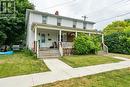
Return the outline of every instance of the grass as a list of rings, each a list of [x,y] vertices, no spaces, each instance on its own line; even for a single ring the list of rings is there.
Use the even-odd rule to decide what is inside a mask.
[[[12,76],[22,75],[36,73],[48,71],[48,69],[46,65],[45,65],[43,61],[39,60],[33,56],[30,56],[26,54],[23,52],[17,52],[12,55],[0,55],[0,78]]]
[[[122,60],[115,59],[111,57],[106,56],[92,55],[87,55],[83,56],[66,56],[62,58],[59,59],[71,66],[75,68],[78,67],[88,66],[93,65],[104,64],[108,63],[112,63],[121,61]]]
[[[111,53],[107,54],[110,56],[116,56],[120,57],[129,58],[130,60],[130,55],[124,54]]]
[[[108,72],[99,74],[88,76],[77,78],[67,80],[63,81],[59,81],[54,83],[48,84],[37,86],[35,87],[130,87],[130,68],[126,68],[128,69],[124,69]]]

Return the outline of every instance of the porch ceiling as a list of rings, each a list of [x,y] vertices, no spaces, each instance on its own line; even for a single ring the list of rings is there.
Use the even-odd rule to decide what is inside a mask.
[[[89,33],[98,34],[102,34],[102,32],[94,30],[90,30],[90,29],[85,30],[77,28],[74,28],[62,26],[57,26],[48,24],[34,23],[33,22],[32,27],[33,32],[35,27],[41,29],[54,30],[59,30],[73,32],[82,32]]]

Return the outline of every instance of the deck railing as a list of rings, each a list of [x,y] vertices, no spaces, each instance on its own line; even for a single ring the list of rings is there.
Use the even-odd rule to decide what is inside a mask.
[[[73,42],[62,42],[62,47],[65,48],[73,48]]]
[[[74,53],[73,48],[73,42],[62,42],[63,55],[70,55]]]

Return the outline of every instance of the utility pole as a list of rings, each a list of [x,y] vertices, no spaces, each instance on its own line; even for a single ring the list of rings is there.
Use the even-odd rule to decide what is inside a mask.
[[[84,31],[87,27],[86,18],[89,18],[86,16],[82,16],[84,23],[83,21],[83,25]]]
[[[82,16],[82,17],[85,22],[87,17],[88,18],[87,16]]]

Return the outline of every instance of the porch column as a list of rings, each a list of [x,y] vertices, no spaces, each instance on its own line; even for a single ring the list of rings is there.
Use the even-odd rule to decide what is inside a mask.
[[[104,43],[104,34],[102,34],[102,43]]]
[[[61,35],[62,31],[60,29],[59,34],[59,42],[61,42]]]
[[[37,55],[38,58],[39,51],[39,47],[37,37],[37,27],[35,27],[35,51]]]
[[[34,49],[36,53],[37,51],[37,27],[34,27],[35,31],[35,40],[34,41],[35,45]]]
[[[59,34],[59,51],[61,56],[63,56],[63,51],[61,38],[62,34],[62,31],[60,29]]]
[[[77,37],[77,30],[75,33],[75,37]]]
[[[89,36],[91,36],[91,33],[89,33]]]

